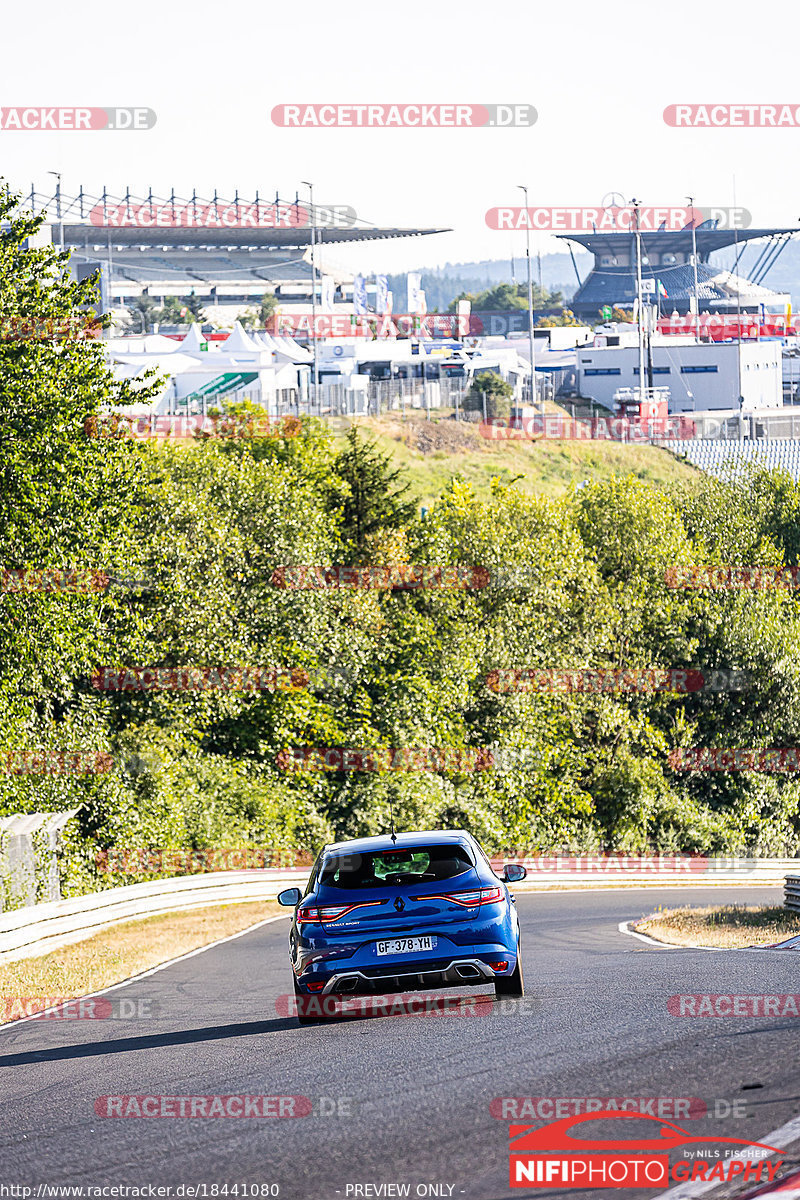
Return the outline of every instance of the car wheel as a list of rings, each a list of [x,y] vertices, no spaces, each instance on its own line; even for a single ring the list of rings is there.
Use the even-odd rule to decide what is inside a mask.
[[[521,957],[518,943],[517,950],[517,959],[515,968],[511,975],[505,976],[497,976],[494,981],[495,995],[504,997],[509,996],[520,997],[524,996],[524,977]]]
[[[296,978],[293,977],[294,991],[296,1002],[296,1016],[299,1024],[304,1025],[313,1024],[319,1022],[322,1018],[320,1013],[309,1013],[303,1011],[302,1002],[310,1000],[310,996],[299,988]]]

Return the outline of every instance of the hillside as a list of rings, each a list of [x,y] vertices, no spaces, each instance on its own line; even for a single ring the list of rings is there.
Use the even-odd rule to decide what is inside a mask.
[[[422,505],[430,505],[456,474],[471,484],[479,499],[488,499],[493,476],[505,482],[515,479],[517,488],[529,494],[557,495],[566,491],[570,484],[587,480],[600,481],[629,474],[657,486],[699,480],[697,469],[675,459],[668,451],[652,446],[634,446],[603,442],[552,441],[548,442],[489,442],[483,439],[475,426],[451,421],[402,420],[384,416],[360,421],[360,427],[373,435],[382,449],[391,453],[394,463],[407,469],[414,490]],[[335,437],[343,440],[350,422],[335,422]]]

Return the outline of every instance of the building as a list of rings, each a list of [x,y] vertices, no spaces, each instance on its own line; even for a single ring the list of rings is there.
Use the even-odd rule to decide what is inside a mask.
[[[646,365],[645,386],[670,388],[669,414],[739,409],[739,396],[743,397],[742,409],[746,411],[781,407],[783,403],[782,374],[782,345],[779,339],[750,340],[740,342],[698,342],[686,337],[663,337],[656,335],[651,340],[652,385]],[[640,386],[638,332],[634,330],[597,335],[594,346],[579,347],[577,351],[577,375],[579,394],[613,410],[616,390]]]
[[[351,208],[289,201],[239,198],[205,200],[193,194],[191,199],[154,197],[151,190],[147,197],[78,194],[47,196],[32,191],[23,204],[36,213],[47,212],[49,224],[43,228],[54,242],[103,270],[111,308],[122,308],[145,294],[161,307],[168,297],[197,296],[208,313],[231,323],[245,307],[255,305],[265,293],[273,293],[286,304],[308,304],[312,294],[312,273],[316,269],[316,304],[351,302],[353,274],[335,264],[335,246],[357,242],[427,236],[445,229],[379,227],[359,219]]]
[[[678,230],[660,230],[641,233],[643,283],[647,293],[666,315],[676,310],[680,315],[692,311],[694,291],[693,241],[697,249],[697,289],[699,311],[728,313],[754,311],[783,312],[790,300],[789,294],[775,293],[759,283],[796,230],[780,229],[716,229],[708,222],[692,230],[691,226]],[[579,285],[569,307],[577,316],[593,322],[598,320],[604,306],[632,309],[636,300],[636,236],[630,230],[599,233],[573,233],[556,235],[561,239],[577,242],[594,255],[594,264],[588,276]],[[737,243],[743,244],[756,239],[768,239],[753,268],[752,279],[716,267],[709,262],[711,254]]]

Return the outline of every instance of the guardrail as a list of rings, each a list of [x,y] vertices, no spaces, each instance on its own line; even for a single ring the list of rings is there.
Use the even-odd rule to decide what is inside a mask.
[[[0,913],[0,964],[47,953],[62,946],[85,939],[104,929],[129,919],[228,903],[274,899],[283,888],[306,882],[309,873],[307,869],[295,872],[279,869],[264,869],[212,872],[118,887],[76,898],[60,900]]]
[[[592,888],[625,884],[656,884],[666,887],[676,884],[700,886],[713,886],[717,884],[782,884],[787,874],[799,866],[800,858],[746,858],[691,856],[567,855],[527,857],[515,856],[512,852],[502,858],[492,855],[490,860],[495,870],[500,872],[504,863],[517,862],[526,867],[527,877],[523,884],[513,884],[515,889],[553,883]]]
[[[227,903],[274,899],[283,888],[307,882],[309,867],[252,869],[202,873],[117,887],[81,897],[44,903],[0,913],[0,963],[36,956],[89,937],[120,922],[136,918]],[[550,884],[587,888],[647,884],[668,887],[676,885],[705,886],[721,884],[786,884],[786,906],[800,910],[800,875],[788,875],[799,859],[744,859],[679,856],[548,856],[518,858],[511,855],[490,860],[499,872],[504,862],[521,861],[528,871],[527,880],[512,887],[523,891]]]

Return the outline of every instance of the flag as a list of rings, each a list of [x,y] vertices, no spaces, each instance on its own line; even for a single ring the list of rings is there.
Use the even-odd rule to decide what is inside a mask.
[[[421,274],[417,272],[407,274],[407,313],[413,316],[419,312],[419,298],[421,286]]]
[[[366,314],[368,310],[367,303],[367,294],[365,278],[361,275],[355,275],[353,283],[353,299],[354,313],[358,315]]]
[[[321,308],[323,312],[332,312],[334,305],[334,300],[335,282],[333,277],[329,275],[323,275],[321,282]]]
[[[460,338],[466,338],[469,334],[470,326],[471,300],[457,300],[457,306],[456,335]]]
[[[390,311],[388,304],[388,277],[385,275],[376,275],[376,302],[375,307],[377,313],[382,314]]]
[[[658,290],[658,294],[664,298],[668,298],[668,294],[661,280],[659,278],[657,281]]]

